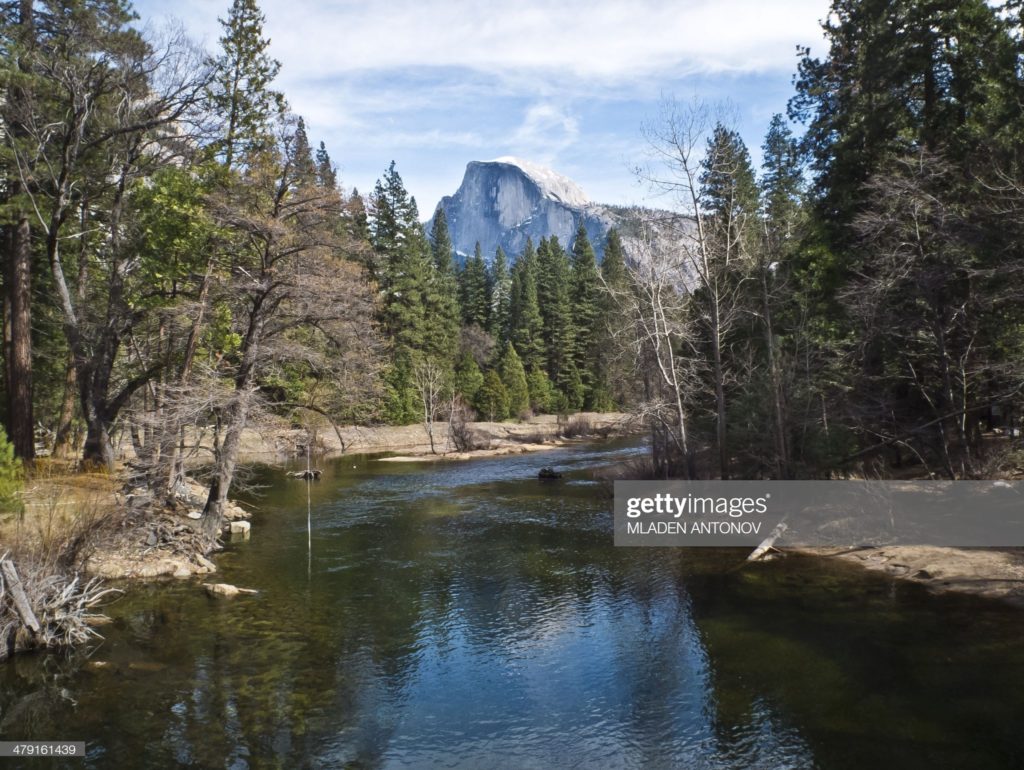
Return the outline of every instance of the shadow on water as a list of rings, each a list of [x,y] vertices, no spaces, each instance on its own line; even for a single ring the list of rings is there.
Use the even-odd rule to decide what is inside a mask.
[[[88,758],[66,762],[67,767],[418,767],[973,768],[1023,765],[1021,612],[983,600],[929,596],[916,587],[819,560],[797,558],[736,570],[745,553],[725,550],[624,549],[612,547],[610,500],[589,469],[642,450],[622,443],[457,463],[384,463],[367,456],[338,458],[312,488],[311,572],[307,572],[306,488],[272,468],[257,472],[266,487],[250,541],[233,543],[219,559],[223,581],[259,589],[257,598],[209,599],[193,581],[138,585],[113,609],[104,644],[86,654],[29,656],[0,668],[0,739],[88,739]],[[553,465],[566,474],[560,483],[536,480],[540,467]]]

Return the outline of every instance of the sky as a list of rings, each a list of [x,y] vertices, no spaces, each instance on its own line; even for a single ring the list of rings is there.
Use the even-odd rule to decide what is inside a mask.
[[[345,187],[368,193],[392,159],[426,220],[442,196],[455,193],[468,162],[512,155],[544,165],[577,181],[593,202],[628,205],[658,202],[634,171],[651,156],[643,128],[656,125],[665,99],[701,100],[720,108],[745,139],[756,164],[760,162],[760,145],[772,113],[785,111],[797,62],[796,45],[809,45],[816,56],[824,52],[820,21],[828,12],[828,0],[521,0],[503,4],[468,0],[262,0],[271,55],[283,64],[275,86],[306,121],[312,142],[324,141]],[[169,18],[181,21],[193,39],[215,52],[230,0],[135,0],[142,22],[159,27]]]

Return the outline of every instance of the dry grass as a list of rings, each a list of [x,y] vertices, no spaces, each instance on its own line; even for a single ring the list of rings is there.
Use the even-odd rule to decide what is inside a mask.
[[[23,589],[40,627],[38,633],[31,631],[13,599],[17,586],[0,578],[0,659],[20,650],[74,646],[99,636],[91,627],[103,617],[92,611],[106,599],[121,592],[106,588],[97,580],[83,581],[76,571],[103,529],[116,518],[120,509],[116,478],[106,473],[74,473],[69,464],[58,461],[41,460],[35,463],[25,481],[22,512],[5,516],[0,522],[0,557],[14,564]]]
[[[0,543],[20,562],[37,564],[51,568],[55,571],[65,571],[76,565],[90,548],[94,538],[120,508],[117,491],[118,485],[115,477],[106,473],[74,473],[66,463],[37,461],[26,479],[23,495],[24,510],[20,513],[6,515],[0,522]]]

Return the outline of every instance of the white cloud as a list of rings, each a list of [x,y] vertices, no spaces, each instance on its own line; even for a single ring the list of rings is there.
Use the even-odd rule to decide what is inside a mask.
[[[512,70],[557,71],[588,79],[622,81],[671,70],[676,74],[739,71],[749,72],[792,67],[795,43],[814,43],[822,38],[817,22],[827,8],[823,0],[787,0],[773,3],[756,0],[605,0],[525,0],[506,6],[469,0],[426,2],[419,0],[266,0],[263,5],[276,52],[292,64],[304,60],[311,69],[335,75],[369,69],[436,67],[463,67],[492,73]]]
[[[818,20],[827,12],[826,0],[597,0],[525,0],[506,6],[469,0],[266,0],[261,3],[275,55],[295,74],[329,77],[374,70],[434,67],[462,67],[489,73],[536,71],[564,73],[591,80],[621,82],[669,71],[676,76],[698,73],[792,70],[796,43],[814,44],[822,40]],[[185,0],[172,10],[212,46],[220,32],[215,18],[226,15],[227,1]],[[142,0],[138,6],[149,13],[164,11],[155,0]]]
[[[552,103],[541,102],[530,106],[525,114],[522,122],[510,137],[507,142],[511,154],[535,160],[542,163],[550,163],[559,152],[572,145],[580,134],[577,118]]]

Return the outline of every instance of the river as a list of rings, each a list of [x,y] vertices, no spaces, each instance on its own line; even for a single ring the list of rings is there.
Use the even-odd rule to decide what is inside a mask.
[[[87,740],[87,757],[60,765],[77,768],[249,767],[456,768],[1024,768],[1024,612],[980,598],[929,595],[920,587],[824,560],[798,557],[740,568],[745,552],[716,549],[630,549],[613,547],[608,489],[592,479],[592,468],[642,450],[622,442],[455,463],[383,463],[364,455],[326,461],[322,480],[311,485],[311,536],[307,536],[306,484],[271,468],[257,468],[248,481],[261,485],[251,540],[228,544],[215,579],[259,590],[259,596],[209,599],[194,580],[137,584],[107,612],[114,618],[96,648],[76,653],[20,656],[0,668],[0,739]],[[562,482],[539,482],[536,471],[550,464],[566,472]]]

